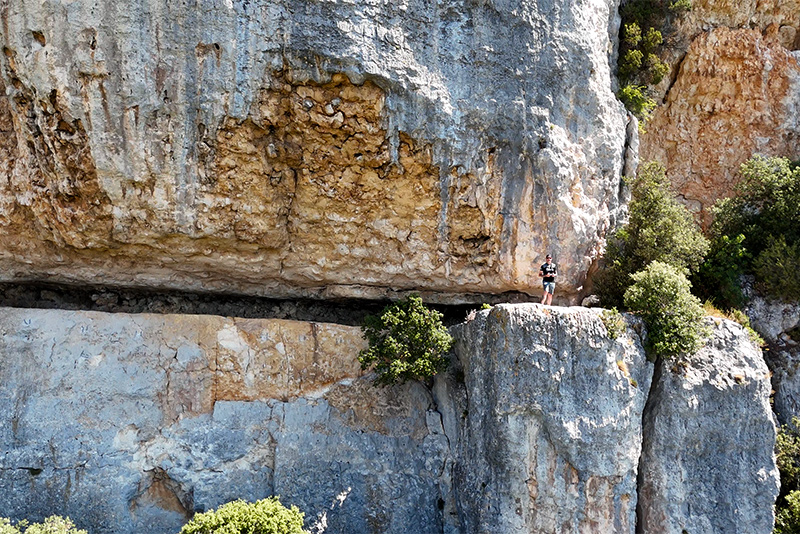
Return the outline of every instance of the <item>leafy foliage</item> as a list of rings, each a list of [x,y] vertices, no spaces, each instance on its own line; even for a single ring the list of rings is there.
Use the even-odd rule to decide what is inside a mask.
[[[212,511],[197,514],[181,529],[180,534],[308,534],[303,528],[303,521],[304,515],[294,506],[287,508],[280,503],[276,496],[250,503],[242,500],[238,500],[227,503]]]
[[[655,260],[693,272],[698,269],[708,248],[708,241],[702,236],[689,212],[675,200],[669,190],[664,168],[659,164],[652,162],[642,165],[637,176],[632,183],[632,199],[629,206],[630,216],[628,225],[616,232],[609,241],[606,257],[607,267],[600,275],[597,284],[603,306],[622,306],[625,290],[631,285],[630,275],[642,270]]]
[[[713,300],[716,305],[726,308],[739,308],[743,303],[744,299],[740,280],[743,273],[745,264],[749,261],[750,255],[743,246],[744,235],[740,234],[732,237],[727,235],[717,236],[711,241],[710,252],[693,279],[693,285],[701,298]]]
[[[741,181],[737,187],[737,195],[717,203],[712,231],[715,242],[724,243],[724,239],[739,240],[738,246],[747,254],[739,254],[734,250],[727,261],[739,260],[741,272],[756,274],[769,295],[786,299],[800,299],[800,278],[797,274],[800,265],[800,219],[800,169],[785,158],[768,158],[756,155],[742,165],[740,169]]]
[[[778,469],[780,473],[781,485],[781,491],[776,503],[776,523],[774,533],[779,534],[800,534],[800,435],[797,430],[800,426],[800,419],[794,417],[791,425],[785,425],[780,428],[777,436],[775,449]]]
[[[753,270],[757,278],[768,294],[781,297],[786,300],[800,300],[800,242],[796,242],[790,245],[786,243],[784,236],[780,236],[772,239],[768,247],[759,254],[754,263]]]
[[[611,339],[615,339],[624,334],[626,327],[625,320],[616,308],[612,307],[613,308],[603,310],[601,314],[601,319],[605,326],[609,336]]]
[[[671,30],[672,21],[691,9],[691,0],[676,0],[671,3],[667,0],[630,0],[621,7],[622,18],[619,61],[617,72],[621,87],[618,96],[625,106],[642,122],[647,121],[655,104],[650,87],[657,85],[669,72],[669,66],[658,56],[665,42],[663,32]]]
[[[69,517],[64,518],[59,516],[54,515],[46,518],[42,523],[34,523],[30,524],[24,520],[14,525],[6,518],[0,518],[0,534],[87,534],[86,530],[77,529]]]
[[[632,275],[634,283],[625,293],[624,300],[627,307],[641,315],[648,329],[647,349],[651,356],[669,358],[688,353],[692,353],[699,349],[708,333],[707,327],[703,326],[704,311],[699,299],[691,294],[691,285],[683,269],[655,260],[643,270]]]
[[[646,87],[632,84],[628,84],[621,88],[617,95],[628,110],[632,113],[642,122],[646,122],[651,116],[652,112],[656,106],[655,100],[648,95]]]
[[[772,534],[800,534],[800,491],[792,491],[786,497],[782,506],[776,506],[775,527]]]
[[[358,355],[362,369],[367,369],[374,365],[377,373],[376,383],[383,385],[405,382],[409,380],[424,380],[445,369],[448,363],[447,353],[451,348],[453,340],[441,321],[442,315],[438,312],[425,307],[420,297],[413,295],[408,298],[386,307],[379,316],[366,316],[362,329],[369,346]]]

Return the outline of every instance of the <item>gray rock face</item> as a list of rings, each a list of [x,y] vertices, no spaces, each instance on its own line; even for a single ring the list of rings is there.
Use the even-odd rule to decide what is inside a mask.
[[[600,317],[600,310],[543,308],[538,305],[500,306],[483,313],[457,329],[457,353],[464,364],[467,404],[462,432],[457,447],[455,477],[463,518],[463,532],[478,533],[504,532],[509,533],[536,532],[631,533],[635,532],[636,476],[641,448],[641,419],[654,367],[645,359],[638,335],[633,331],[615,340],[610,339]]]
[[[226,290],[272,296],[324,295],[377,298],[392,290],[428,291],[434,299],[456,301],[471,293],[538,292],[537,264],[549,250],[561,267],[562,297],[575,299],[609,229],[624,215],[619,195],[625,148],[625,111],[613,94],[609,63],[610,35],[616,35],[617,0],[552,0],[511,2],[334,0],[165,2],[161,0],[66,2],[6,2],[0,12],[4,53],[0,62],[0,279],[43,279],[185,289]]]
[[[644,438],[640,471],[639,496],[639,531],[644,534],[723,533],[770,533],[774,520],[773,505],[780,487],[774,457],[775,430],[769,399],[769,372],[760,353],[740,326],[728,320],[717,321],[713,336],[706,346],[683,364],[662,363],[657,370],[644,418]]]
[[[668,525],[689,525],[687,531],[769,533],[777,479],[772,453],[774,430],[769,412],[767,369],[740,329],[724,321],[708,346],[678,374],[664,368],[648,401],[653,369],[640,348],[641,325],[629,317],[627,334],[610,340],[597,309],[500,305],[455,328],[457,358],[449,372],[437,378],[432,391],[418,383],[377,390],[361,372],[355,356],[363,344],[358,329],[322,323],[171,315],[137,315],[0,308],[0,514],[35,520],[52,513],[68,515],[93,534],[174,534],[190,515],[236,498],[255,499],[277,494],[306,513],[307,527],[316,534],[637,533],[637,511],[651,533],[653,519]],[[688,500],[697,494],[707,508]]]
[[[440,422],[428,413],[432,398],[425,388],[417,384],[380,391],[361,378],[355,356],[362,343],[358,328],[287,321],[253,321],[206,317],[109,314],[5,309],[0,314],[0,508],[3,516],[38,519],[51,513],[68,515],[95,534],[116,533],[174,534],[196,510],[207,510],[235,498],[256,499],[276,494],[305,511],[308,525],[326,525],[326,533],[405,532],[408,524],[417,524],[417,532],[442,532],[438,485],[447,452]]]
[[[774,393],[774,409],[780,424],[790,424],[792,417],[800,417],[800,331],[794,330],[800,328],[800,303],[790,303],[762,298],[750,290],[746,312],[754,329],[758,331],[769,344],[769,350],[766,354],[765,359],[772,373],[772,382]]]

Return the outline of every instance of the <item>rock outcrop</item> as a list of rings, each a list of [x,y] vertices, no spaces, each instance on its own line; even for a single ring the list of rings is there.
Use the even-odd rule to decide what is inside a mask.
[[[635,330],[617,339],[610,339],[597,310],[575,308],[552,310],[533,305],[514,307],[498,306],[457,328],[457,352],[464,366],[467,405],[465,419],[457,447],[455,477],[462,508],[463,532],[478,533],[507,532],[580,532],[584,534],[634,533],[637,496],[636,479],[642,436],[641,420],[654,368],[646,359]]]
[[[488,533],[536,532],[637,533],[637,504],[649,519],[663,517],[664,524],[712,525],[707,532],[745,532],[723,529],[734,516],[753,534],[768,534],[777,480],[772,450],[774,433],[767,397],[770,386],[765,367],[741,330],[728,321],[718,325],[708,346],[681,369],[661,368],[650,394],[653,365],[647,362],[640,344],[641,325],[630,318],[628,331],[610,340],[598,310],[502,304],[453,329],[457,341],[455,365],[429,389],[420,384],[377,389],[362,375],[355,357],[363,342],[356,328],[300,321],[233,319],[209,316],[138,315],[1,308],[0,316],[0,510],[11,517],[38,519],[49,513],[67,514],[95,534],[173,534],[191,514],[236,498],[256,499],[276,493],[305,512],[311,532],[359,534]],[[672,506],[696,490],[709,506],[685,508]],[[675,477],[656,476],[665,465],[686,474],[683,487]]]
[[[769,347],[764,356],[772,374],[772,385],[774,392],[773,402],[775,414],[781,424],[789,424],[793,417],[800,417],[800,303],[768,299],[756,294],[749,286],[748,291],[748,304],[745,310],[753,327],[764,339]]]
[[[676,191],[704,225],[710,224],[712,217],[710,209],[718,199],[731,196],[738,181],[739,165],[756,153],[768,156],[800,157],[800,57],[799,53],[800,7],[796,1],[732,2],[725,0],[705,0],[693,3],[693,7],[668,41],[670,48],[666,53],[673,70],[672,77],[662,82],[665,98],[646,127],[647,131],[642,137],[640,154],[643,160],[655,159],[663,163]]]
[[[562,273],[561,297],[575,301],[591,264],[602,250],[606,233],[621,217],[620,181],[625,151],[625,112],[612,93],[608,58],[616,16],[615,0],[479,3],[304,1],[215,2],[205,6],[149,0],[125,4],[105,0],[92,4],[65,2],[3,4],[0,72],[0,279],[36,280],[245,293],[281,297],[381,297],[396,291],[417,290],[440,302],[479,299],[473,293],[539,292],[535,266],[547,250],[553,253]]]
[[[639,532],[646,534],[682,534],[686,532],[741,533],[772,532],[774,517],[773,506],[779,490],[779,480],[774,458],[775,429],[769,398],[770,391],[769,372],[759,350],[739,324],[720,319],[715,325],[713,338],[698,353],[682,362],[660,362],[643,420],[644,439],[639,475]]]
[[[417,384],[391,389],[375,389],[362,376],[355,356],[362,343],[358,328],[319,323],[272,320],[238,320],[204,316],[137,315],[3,309],[0,321],[0,401],[1,407],[0,504],[3,514],[19,518],[51,513],[68,514],[95,534],[114,533],[174,534],[193,512],[211,508],[235,498],[258,499],[275,493],[306,511],[308,524],[327,524],[327,533],[404,532],[408,524],[419,524],[418,532],[441,532],[438,486],[447,447],[427,389]],[[403,506],[393,504],[402,497]]]

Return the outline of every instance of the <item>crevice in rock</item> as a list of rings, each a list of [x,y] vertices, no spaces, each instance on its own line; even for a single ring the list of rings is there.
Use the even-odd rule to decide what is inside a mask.
[[[143,313],[209,315],[264,319],[283,319],[360,326],[367,314],[377,314],[388,304],[388,300],[342,299],[328,300],[300,299],[278,299],[237,294],[181,291],[103,286],[77,286],[40,282],[11,283],[4,282],[0,284],[0,307],[97,311],[113,313]],[[443,314],[443,323],[448,326],[462,322],[470,311],[481,307],[477,304],[459,304],[455,305],[431,304],[430,306]],[[513,293],[500,296],[486,296],[487,301],[501,300],[512,302],[536,301],[531,296]]]
[[[642,412],[642,439],[640,455],[637,473],[637,494],[636,517],[636,534],[643,534],[644,528],[642,498],[641,490],[644,484],[643,475],[644,470],[643,468],[644,454],[648,432],[646,421],[656,401],[657,389],[660,383],[664,368],[662,361],[660,359],[655,362],[653,375],[644,408]]]

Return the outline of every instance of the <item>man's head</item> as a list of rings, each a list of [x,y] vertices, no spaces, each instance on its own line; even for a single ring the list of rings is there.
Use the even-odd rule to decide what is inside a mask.
[[[546,257],[546,262],[549,263],[550,263],[552,258],[550,254],[547,254]]]

